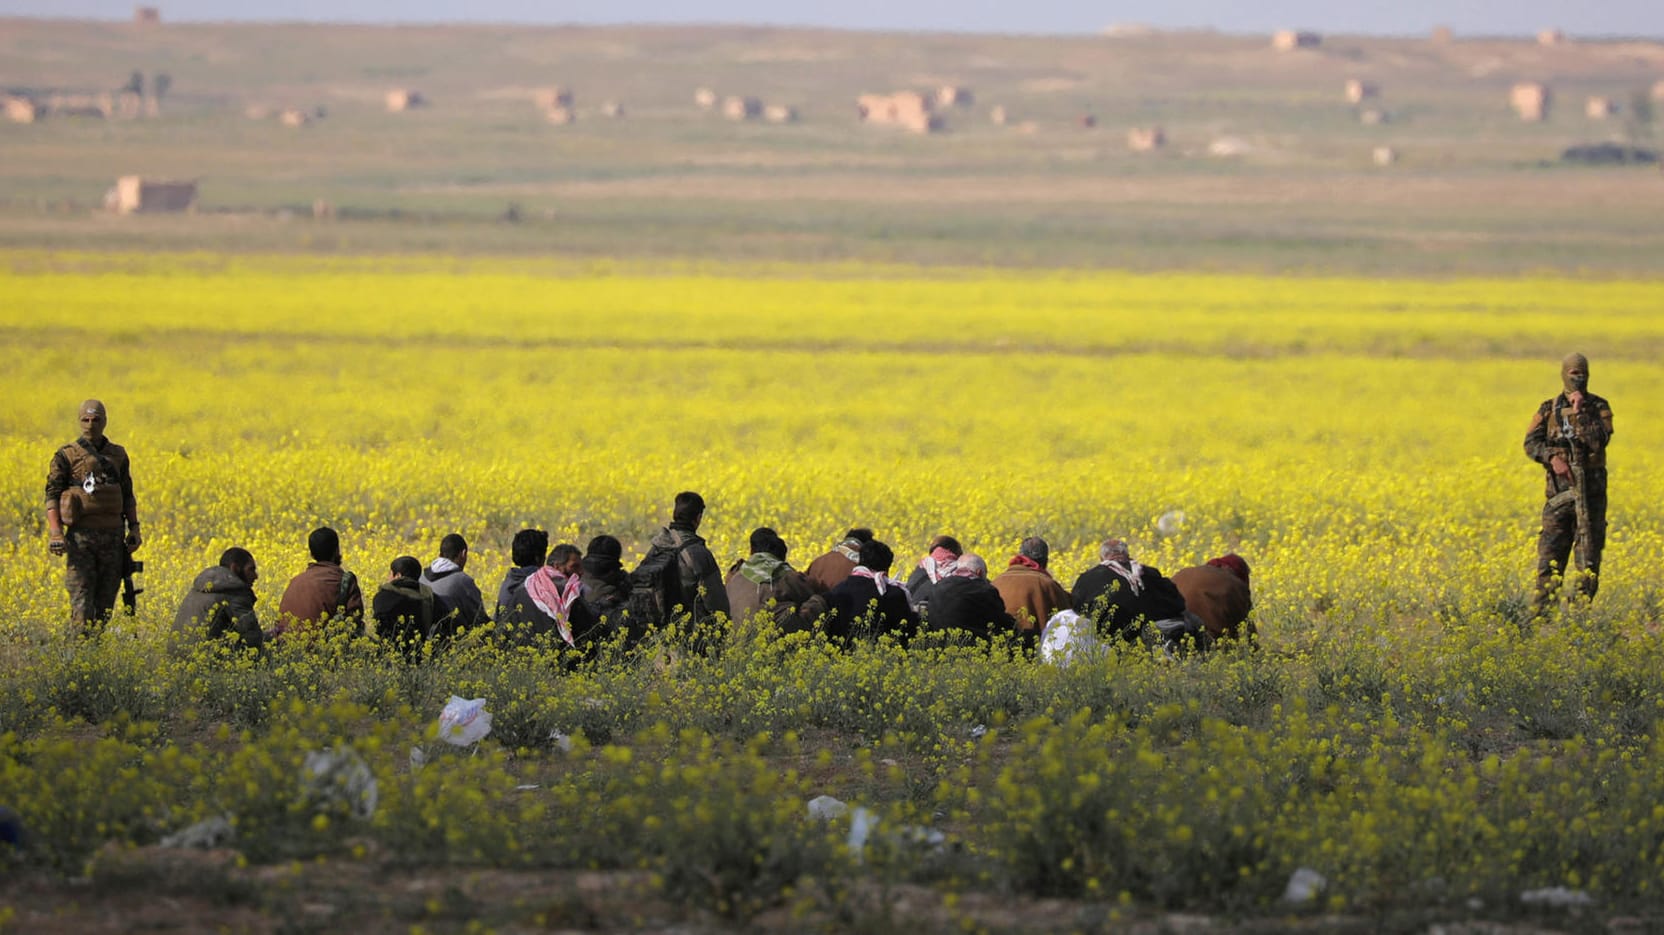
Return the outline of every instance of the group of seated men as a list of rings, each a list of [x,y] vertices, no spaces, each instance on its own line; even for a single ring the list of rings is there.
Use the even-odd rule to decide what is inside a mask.
[[[976,639],[1015,640],[1031,651],[1054,614],[1070,609],[1091,620],[1100,636],[1207,647],[1220,639],[1253,639],[1248,564],[1232,553],[1168,576],[1132,559],[1122,539],[1104,540],[1096,563],[1066,591],[1051,575],[1046,540],[1030,536],[991,581],[986,561],[950,536],[938,536],[905,582],[891,576],[895,553],[867,528],[851,528],[835,546],[799,572],[788,562],[788,545],[772,528],[760,527],[749,536],[749,554],[723,571],[698,531],[706,507],[698,493],[683,492],[676,497],[670,522],[652,539],[647,554],[634,572],[625,571],[621,541],[610,535],[595,536],[582,551],[573,543],[550,546],[545,530],[523,529],[512,539],[511,561],[490,611],[468,568],[469,546],[459,533],[443,537],[437,558],[425,565],[413,556],[396,557],[368,605],[355,575],[343,568],[339,536],[329,527],[313,530],[307,543],[313,561],[285,587],[275,623],[263,629],[254,610],[258,563],[246,549],[233,548],[197,577],[175,617],[179,634],[219,639],[230,633],[252,648],[313,630],[321,620],[340,618],[362,626],[368,613],[379,636],[412,655],[494,622],[494,632],[511,643],[548,639],[584,652],[621,632],[637,639],[644,625],[670,619],[750,621],[764,613],[784,632],[819,630],[838,642],[888,633],[904,644],[933,631],[958,631]]]

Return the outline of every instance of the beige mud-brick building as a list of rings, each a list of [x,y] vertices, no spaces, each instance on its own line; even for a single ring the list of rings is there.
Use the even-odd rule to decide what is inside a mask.
[[[1547,85],[1537,82],[1522,82],[1514,85],[1510,94],[1510,104],[1521,120],[1528,122],[1541,122],[1547,118],[1552,98],[1551,92]]]
[[[197,181],[147,179],[136,174],[118,178],[113,191],[112,208],[118,214],[181,212],[193,209],[197,196]]]

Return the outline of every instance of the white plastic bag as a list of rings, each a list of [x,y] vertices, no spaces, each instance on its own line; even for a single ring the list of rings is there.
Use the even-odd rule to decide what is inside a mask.
[[[439,719],[439,737],[446,742],[456,746],[468,746],[478,742],[490,733],[492,719],[491,714],[485,710],[485,699],[464,699],[453,695],[446,704]]]
[[[1096,658],[1105,653],[1105,648],[1097,634],[1092,620],[1081,616],[1072,610],[1063,610],[1052,616],[1046,623],[1040,643],[1040,653],[1043,661],[1063,668],[1075,661]]]

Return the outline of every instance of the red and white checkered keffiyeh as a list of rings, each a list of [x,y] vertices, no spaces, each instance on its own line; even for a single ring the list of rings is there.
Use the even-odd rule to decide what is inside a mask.
[[[562,640],[569,646],[575,646],[569,618],[570,608],[581,592],[581,579],[577,573],[562,579],[554,569],[546,566],[531,574],[526,580],[525,590],[528,597],[540,610],[554,620]]]

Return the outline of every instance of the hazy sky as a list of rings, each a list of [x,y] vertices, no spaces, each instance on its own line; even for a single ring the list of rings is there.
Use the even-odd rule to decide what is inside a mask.
[[[164,20],[292,20],[376,22],[473,21],[588,24],[705,22],[826,26],[861,29],[1041,33],[1094,33],[1113,23],[1137,23],[1163,27],[1212,28],[1233,32],[1264,32],[1287,26],[1339,33],[1421,34],[1440,23],[1466,34],[1529,34],[1552,25],[1573,35],[1664,37],[1664,0],[1399,0],[1392,2],[1349,0],[1006,0],[704,0],[607,0],[601,3],[546,0],[146,0],[161,8]],[[135,4],[130,0],[0,0],[0,15],[128,19]]]

